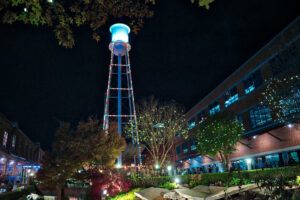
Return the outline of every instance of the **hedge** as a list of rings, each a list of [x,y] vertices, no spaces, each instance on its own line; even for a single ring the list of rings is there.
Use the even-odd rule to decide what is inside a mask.
[[[233,171],[229,177],[228,172],[216,173],[201,173],[201,180],[201,184],[213,184],[218,182],[227,183],[233,179],[237,179],[241,178],[249,181],[249,182],[262,177],[269,178],[277,178],[280,174],[287,179],[295,179],[297,175],[300,175],[300,166],[291,166],[293,167],[270,168],[252,170],[242,171]],[[134,187],[148,187],[157,186],[164,183],[169,182],[174,182],[174,176],[163,176],[159,177],[138,177],[132,179]],[[180,180],[180,184],[190,184],[193,179],[197,179],[196,175],[176,175]]]
[[[17,199],[25,195],[29,195],[30,193],[34,193],[35,191],[35,189],[33,185],[28,185],[30,186],[27,186],[23,189],[22,190],[18,189],[14,191],[9,192],[1,194],[0,195],[0,199],[3,200],[8,200]]]

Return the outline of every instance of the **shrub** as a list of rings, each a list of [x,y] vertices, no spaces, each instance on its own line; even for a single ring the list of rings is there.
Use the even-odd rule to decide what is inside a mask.
[[[167,182],[163,184],[161,184],[157,187],[164,188],[170,190],[178,188],[178,187],[176,183]]]
[[[14,191],[1,194],[0,195],[0,199],[3,200],[7,200],[18,199],[24,196],[26,196],[30,194],[30,193],[34,193],[36,192],[34,187],[35,186],[31,185],[24,188],[25,189],[19,190],[19,189]]]
[[[128,192],[127,193],[123,192],[114,197],[108,199],[113,200],[132,200],[136,198],[135,194],[134,193],[139,191],[143,189],[144,188],[138,188],[131,190]]]
[[[120,191],[124,191],[125,192],[129,191],[132,185],[132,181],[125,176],[126,175],[119,172],[117,172],[105,171],[103,173],[99,173],[99,172],[95,170],[93,175],[91,179],[92,183],[91,190],[93,198],[97,199],[101,193],[101,191],[102,191],[106,190],[108,195],[113,196],[117,195]]]

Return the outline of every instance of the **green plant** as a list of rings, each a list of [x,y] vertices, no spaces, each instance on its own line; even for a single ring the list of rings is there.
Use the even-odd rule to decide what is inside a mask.
[[[178,185],[175,183],[167,182],[163,184],[161,184],[157,187],[168,189],[169,189],[169,190],[178,188]]]
[[[295,184],[298,185],[300,185],[300,176],[297,176],[296,181],[295,179]]]
[[[126,193],[122,192],[116,196],[108,199],[112,200],[132,200],[136,198],[136,195],[134,193],[139,191],[143,189],[144,188],[136,188],[132,190],[130,190],[130,191]]]
[[[31,194],[29,193],[34,193],[36,192],[34,187],[35,186],[31,185],[24,188],[25,189],[19,190],[19,189],[14,191],[1,194],[0,195],[0,199],[3,200],[7,200],[18,199],[24,197],[25,199],[25,196]]]

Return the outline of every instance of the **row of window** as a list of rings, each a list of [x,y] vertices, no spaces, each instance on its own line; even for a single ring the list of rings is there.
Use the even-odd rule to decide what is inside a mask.
[[[183,142],[181,145],[177,145],[176,148],[176,155],[179,156],[182,154],[184,154],[188,153],[189,150],[188,145],[188,141]],[[194,139],[190,139],[189,141],[190,147],[190,151],[196,150],[196,143]],[[181,151],[182,148],[182,153]]]
[[[4,133],[2,146],[5,147],[7,146],[8,136],[8,132],[5,131]],[[12,147],[14,149],[15,149],[16,141],[16,135],[13,135],[12,140],[11,148]]]
[[[246,95],[250,93],[260,86],[262,85],[263,81],[260,69],[258,69],[247,77],[247,78],[243,80],[244,91]],[[235,102],[239,100],[239,96],[238,94],[237,87],[235,86],[225,92],[224,96],[223,94],[224,103],[225,107],[228,107]],[[209,115],[213,115],[216,113],[221,111],[220,106],[220,104],[218,100],[217,100],[208,106],[209,110]],[[201,110],[197,115],[198,122],[200,123],[206,118],[205,111],[206,110]],[[195,117],[194,117],[189,120],[189,128],[191,129],[196,126],[195,120],[196,122]]]
[[[27,145],[26,143],[25,146],[20,145],[22,146],[18,147],[20,148],[20,152],[22,152],[28,155],[28,157],[33,158],[33,153],[34,149],[29,147],[28,143]],[[5,148],[7,148],[8,142],[8,133],[9,132],[5,131],[3,136],[2,145]],[[15,134],[12,136],[11,147],[14,151],[16,148],[16,144],[17,136]],[[24,148],[26,149],[23,149]]]

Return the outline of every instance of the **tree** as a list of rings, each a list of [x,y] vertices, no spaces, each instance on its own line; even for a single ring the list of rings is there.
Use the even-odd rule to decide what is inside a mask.
[[[143,20],[152,16],[153,12],[151,8],[154,3],[155,5],[155,0],[94,0],[74,0],[70,1],[60,0],[0,0],[0,14],[3,23],[11,24],[15,22],[20,22],[37,26],[46,25],[53,28],[56,38],[58,39],[59,45],[69,48],[73,47],[75,43],[73,32],[74,28],[87,25],[91,28],[92,36],[97,42],[100,41],[100,35],[101,29],[111,17],[116,18],[123,18],[128,20],[132,28],[133,32],[137,33],[143,25]]]
[[[42,189],[51,190],[58,189],[63,194],[63,189],[67,180],[71,178],[88,181],[93,180],[96,171],[98,174],[97,178],[102,174],[108,174],[108,171],[113,167],[114,163],[120,152],[124,150],[126,146],[125,140],[119,136],[116,124],[113,124],[108,131],[104,131],[100,125],[98,120],[90,118],[87,122],[80,122],[76,128],[77,129],[71,129],[69,123],[62,123],[56,133],[56,139],[53,145],[52,153],[45,157],[45,158],[42,162],[42,166],[37,175],[40,184],[39,185]],[[78,172],[84,170],[83,174]]]
[[[199,7],[204,7],[208,10],[210,8],[210,4],[214,2],[216,0],[191,0],[192,3],[198,2]]]
[[[283,124],[294,123],[298,124],[298,128],[299,130],[300,114],[300,77],[297,73],[293,75],[289,74],[289,73],[282,77],[274,77],[267,81],[267,85],[262,93],[263,99],[261,103],[269,107],[274,115],[274,121],[276,121]]]
[[[138,127],[139,141],[145,145],[145,149],[149,152],[155,164],[159,164],[162,167],[165,163],[169,153],[173,146],[175,137],[180,134],[186,135],[188,128],[184,118],[184,110],[173,101],[165,103],[162,103],[156,100],[152,97],[144,100],[136,106],[137,110],[137,123]],[[126,132],[130,133],[132,122],[126,128]],[[133,138],[136,139],[136,137]]]
[[[75,45],[75,41],[73,32],[75,28],[86,25],[90,26],[92,38],[99,42],[100,40],[100,34],[102,31],[102,27],[112,18],[123,18],[127,20],[132,28],[132,32],[136,33],[142,28],[145,18],[149,18],[153,16],[153,5],[155,5],[155,0],[75,0],[69,1],[61,0],[0,0],[0,16],[3,23],[10,24],[17,22],[21,22],[25,24],[30,24],[36,26],[49,26],[54,32],[59,44],[67,48],[71,48]],[[214,0],[196,0],[199,6],[205,6],[208,10],[210,5]],[[193,4],[195,0],[190,0]]]
[[[211,116],[204,121],[198,126],[197,125],[195,134],[197,151],[202,155],[219,156],[223,165],[226,171],[230,169],[230,163],[229,158],[230,154],[236,150],[235,147],[236,143],[242,139],[242,135],[244,131],[243,125],[236,120],[232,114],[228,112],[221,112]]]

